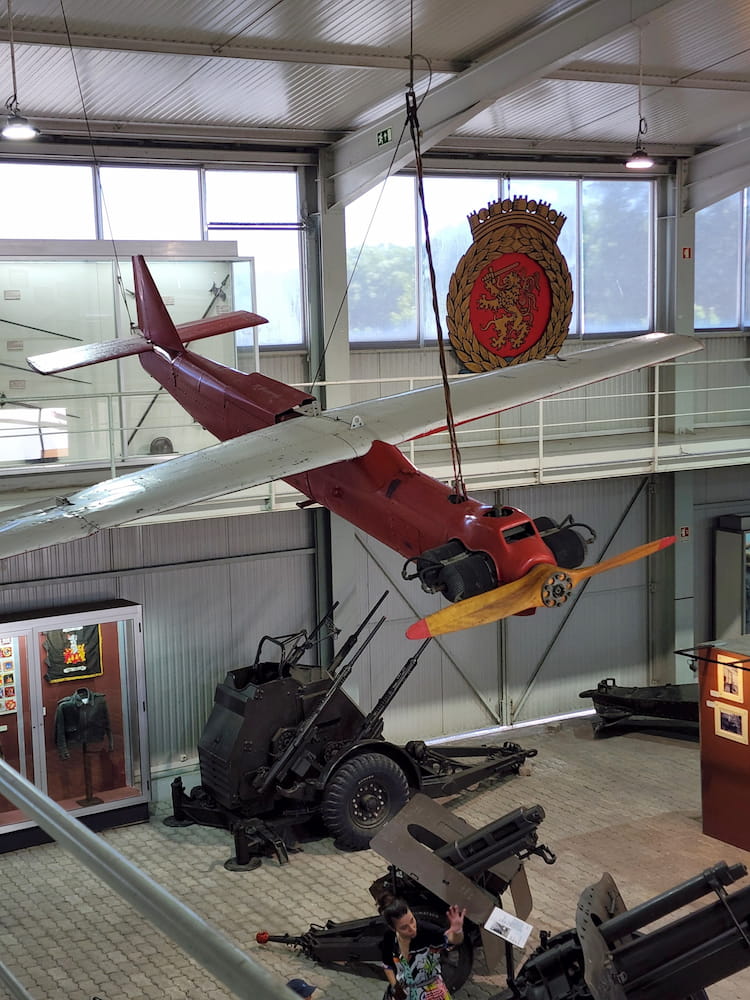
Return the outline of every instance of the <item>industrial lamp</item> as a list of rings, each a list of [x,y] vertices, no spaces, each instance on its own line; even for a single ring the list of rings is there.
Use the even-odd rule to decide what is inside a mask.
[[[641,45],[641,34],[639,29],[639,72],[638,95],[638,113],[639,121],[635,149],[625,165],[630,169],[648,169],[654,166],[654,162],[643,147],[642,136],[646,134],[648,126],[645,118],[642,113],[642,83],[643,69]]]
[[[8,16],[9,46],[13,93],[4,105],[9,113],[1,133],[3,137],[15,140],[24,140],[34,138],[40,131],[26,118],[19,113],[17,94],[16,71],[11,0],[7,1]]]

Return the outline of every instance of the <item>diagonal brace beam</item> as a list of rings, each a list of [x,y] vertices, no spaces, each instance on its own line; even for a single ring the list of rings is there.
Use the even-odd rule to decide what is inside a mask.
[[[542,77],[585,49],[616,35],[639,19],[675,0],[593,0],[577,10],[496,49],[492,55],[475,64],[431,92],[420,108],[421,148],[426,151],[496,101]],[[394,153],[392,142],[402,134],[405,114],[400,110],[338,141],[322,154],[321,165],[324,176],[324,195],[327,207],[349,203],[392,171],[396,171],[412,160],[412,150],[406,143]],[[378,135],[382,136],[389,131],[394,140],[378,145]]]

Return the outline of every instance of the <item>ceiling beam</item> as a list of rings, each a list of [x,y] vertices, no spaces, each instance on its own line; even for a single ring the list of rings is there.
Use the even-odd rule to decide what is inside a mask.
[[[596,68],[587,69],[583,67],[578,69],[562,69],[545,74],[545,78],[578,82],[587,82],[626,85],[638,87],[640,82],[645,87],[654,87],[660,89],[683,89],[731,91],[750,91],[750,81],[725,77],[716,77],[706,78],[699,75],[693,75],[677,78],[652,73],[644,73],[641,81],[637,71],[608,71]],[[644,97],[651,96],[644,93]]]
[[[682,211],[696,211],[715,203],[750,186],[750,136],[737,141],[725,144],[695,155],[687,161],[685,187]]]
[[[427,150],[501,98],[560,68],[563,63],[593,45],[600,43],[674,0],[634,0],[627,4],[619,0],[594,0],[583,7],[502,46],[429,94],[420,108],[421,148]],[[405,111],[400,110],[338,141],[321,155],[324,178],[324,198],[328,207],[349,203],[392,171],[396,171],[414,159],[410,143],[400,141],[404,127]]]
[[[402,55],[380,53],[371,49],[300,49],[246,44],[238,40],[225,44],[218,41],[190,42],[160,38],[142,38],[84,33],[72,33],[70,38],[62,31],[13,28],[14,45],[24,44],[39,46],[63,46],[67,48],[121,51],[142,53],[167,54],[305,64],[328,65],[356,68],[365,67],[372,68],[409,70],[410,62],[408,52]],[[456,73],[465,69],[468,64],[466,60],[430,59],[432,72]],[[0,42],[10,42],[8,29],[0,29]]]

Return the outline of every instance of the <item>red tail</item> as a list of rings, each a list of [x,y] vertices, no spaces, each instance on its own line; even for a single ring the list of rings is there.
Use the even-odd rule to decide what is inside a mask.
[[[162,300],[142,255],[133,256],[134,283],[139,327],[148,341],[167,350],[174,352],[183,352],[183,344]]]

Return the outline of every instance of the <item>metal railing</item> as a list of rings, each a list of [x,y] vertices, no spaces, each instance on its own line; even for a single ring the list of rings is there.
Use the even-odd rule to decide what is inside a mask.
[[[502,468],[521,482],[547,482],[564,480],[564,450],[571,457],[570,467],[578,466],[581,454],[594,455],[605,448],[605,438],[615,439],[620,450],[630,449],[628,460],[642,472],[725,464],[730,460],[749,461],[747,435],[750,431],[750,383],[746,376],[748,358],[664,363],[642,374],[638,382],[629,377],[627,391],[602,390],[596,385],[535,401],[459,427],[459,443],[465,462]],[[177,403],[164,393],[146,425],[141,423],[144,406],[153,401],[154,391],[76,395],[67,400],[53,395],[19,399],[0,397],[0,469],[9,475],[35,467],[106,468],[111,477],[136,465],[164,460],[169,455],[162,450],[172,444],[175,452],[186,453],[214,443],[212,436],[193,423]],[[312,391],[324,387],[362,400],[406,391],[436,382],[434,375],[321,382]],[[447,434],[440,433],[408,442],[401,450],[417,465],[439,474],[449,447]],[[266,509],[273,509],[284,486],[258,487]],[[487,478],[476,471],[467,473],[467,483]],[[310,383],[295,383],[299,389],[310,389]]]
[[[100,837],[89,830],[5,762],[0,759],[0,792],[50,835],[64,849],[71,854],[87,869],[96,875],[159,930],[172,940],[240,1000],[287,1000],[295,995],[284,984],[238,948],[219,931],[129,861]],[[7,985],[16,988],[21,984],[8,972]],[[26,1000],[32,1000],[25,991],[16,995]]]

